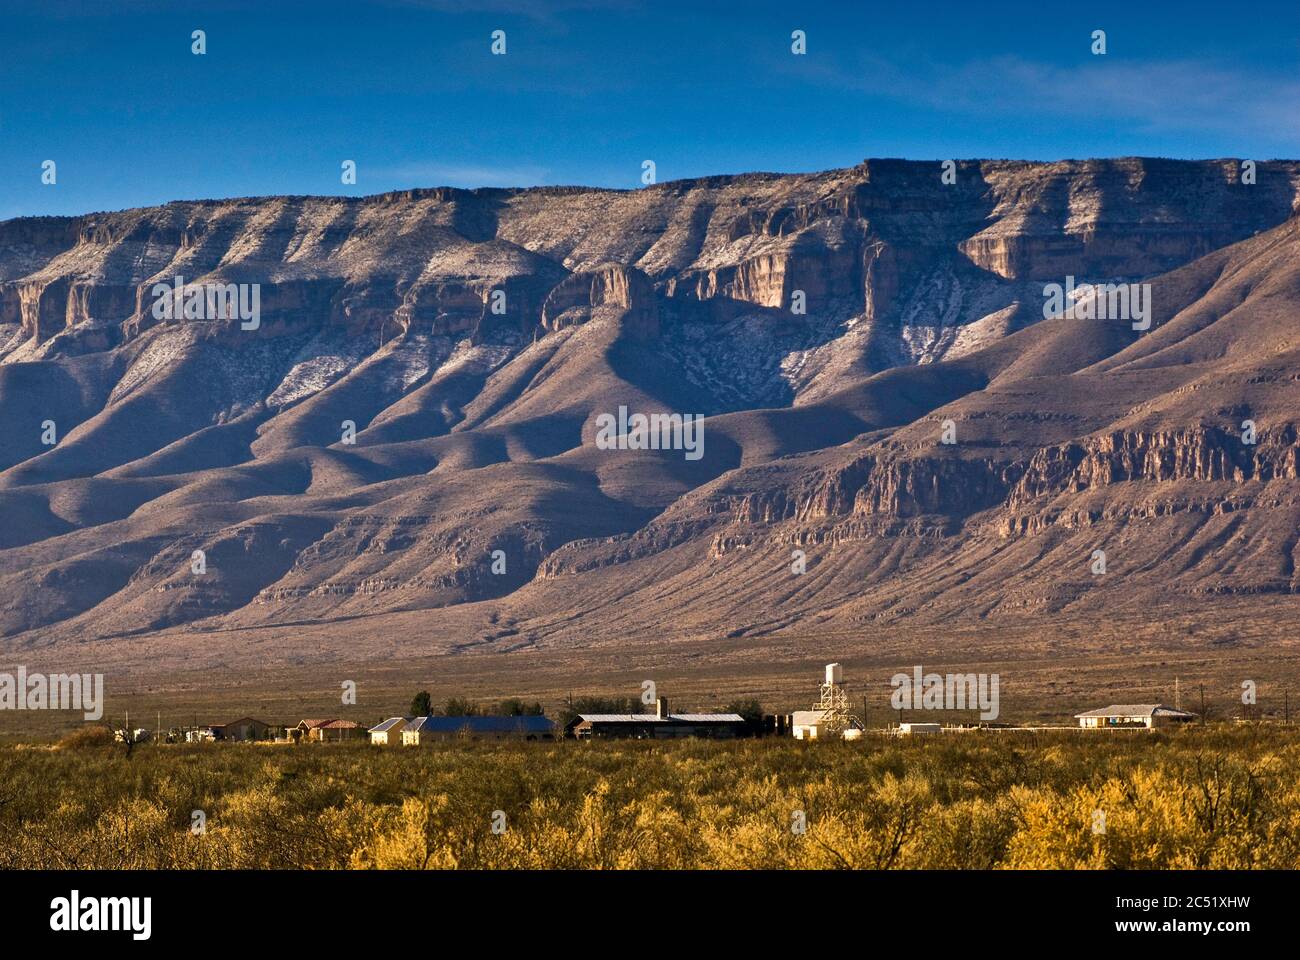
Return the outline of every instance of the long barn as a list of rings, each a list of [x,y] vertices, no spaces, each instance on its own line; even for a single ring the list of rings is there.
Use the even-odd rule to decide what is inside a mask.
[[[554,737],[555,723],[544,716],[426,716],[416,718],[402,729],[402,744],[414,746],[437,741],[462,738],[481,739],[523,739],[527,740],[548,739]]]
[[[746,725],[744,718],[735,713],[705,714],[670,714],[666,698],[658,698],[656,702],[656,712],[651,714],[580,714],[566,725],[566,734],[579,739],[608,738],[639,739],[671,739],[695,737],[730,739],[742,735]]]

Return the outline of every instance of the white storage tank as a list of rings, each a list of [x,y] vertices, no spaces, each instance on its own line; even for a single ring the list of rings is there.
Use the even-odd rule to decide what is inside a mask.
[[[825,682],[828,684],[838,684],[842,683],[842,671],[841,664],[837,663],[826,664],[825,671]]]

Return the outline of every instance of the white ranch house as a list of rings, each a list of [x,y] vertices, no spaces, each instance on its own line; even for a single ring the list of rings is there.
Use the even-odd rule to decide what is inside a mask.
[[[1195,714],[1162,704],[1122,704],[1088,711],[1075,715],[1081,727],[1087,729],[1124,729],[1143,728],[1150,729],[1187,723],[1198,719]]]

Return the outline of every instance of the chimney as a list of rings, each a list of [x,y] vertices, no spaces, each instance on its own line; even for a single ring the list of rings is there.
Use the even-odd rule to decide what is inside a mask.
[[[656,715],[658,719],[666,719],[669,715],[669,706],[667,698],[660,697],[656,699]]]

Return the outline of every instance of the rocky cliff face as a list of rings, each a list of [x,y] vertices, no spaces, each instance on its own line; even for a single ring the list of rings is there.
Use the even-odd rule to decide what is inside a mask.
[[[626,315],[628,327],[644,339],[654,339],[659,333],[656,297],[652,284],[639,270],[612,263],[594,270],[572,274],[550,291],[542,305],[539,323],[543,330],[554,331],[590,320],[598,308],[605,308]]]
[[[776,487],[735,499],[729,519],[735,525],[774,526],[788,521],[812,526],[848,518],[927,518],[952,530],[991,511],[997,511],[1002,536],[1041,530],[1030,519],[1046,500],[1066,495],[1101,492],[1122,485],[1145,485],[1145,491],[1175,491],[1180,481],[1241,486],[1300,479],[1300,452],[1294,423],[1283,424],[1274,434],[1259,436],[1254,444],[1243,444],[1239,435],[1215,428],[1149,433],[1127,431],[1086,438],[1040,449],[1023,458],[948,455],[886,450],[861,456],[831,470],[801,478],[796,488]],[[1145,516],[1146,506],[1135,507],[1133,516]],[[881,527],[868,525],[868,533]]]
[[[485,324],[485,306],[493,289],[507,292],[506,330],[526,335],[553,327],[557,310],[544,308],[548,297],[567,298],[573,274],[610,278],[609,266],[637,269],[664,300],[725,301],[789,311],[794,291],[802,291],[808,315],[903,324],[899,306],[938,270],[957,270],[971,289],[956,315],[929,318],[947,324],[970,323],[1016,300],[1020,290],[1002,281],[1137,277],[1163,272],[1286,220],[1300,190],[1300,165],[1280,162],[1260,164],[1254,184],[1244,186],[1235,161],[1190,162],[1133,159],[1042,164],[968,161],[956,165],[949,184],[939,163],[872,160],[848,170],[805,176],[748,176],[677,182],[630,193],[575,189],[410,191],[365,199],[295,198],[194,202],[75,218],[36,218],[7,222],[0,230],[0,323],[16,324],[5,353],[31,350],[80,325],[100,323],[130,338],[149,328],[153,286],[182,276],[190,283],[259,283],[269,329],[292,328],[294,319],[340,327],[351,335],[423,329],[437,335],[496,336]]]
[[[1073,162],[962,161],[954,166],[882,159],[816,175],[712,177],[627,192],[581,189],[409,191],[364,199],[291,197],[174,203],[152,209],[0,223],[0,596],[0,633],[16,642],[298,621],[355,624],[412,610],[455,607],[485,619],[478,642],[523,631],[537,643],[662,633],[665,623],[707,634],[881,618],[994,616],[1297,591],[1300,244],[1300,163],[1263,162],[1246,185],[1235,161],[1184,162],[1131,158]],[[1042,320],[1043,284],[1066,279],[1149,282],[1155,322],[1139,333],[1124,320]],[[704,415],[703,453],[598,447],[597,419],[619,411]],[[157,316],[155,285],[257,284],[259,323]],[[1092,551],[1104,548],[1128,585],[1102,593],[1086,571]],[[790,574],[792,550],[804,552],[808,574]],[[201,576],[189,566],[195,550],[209,558]]]

